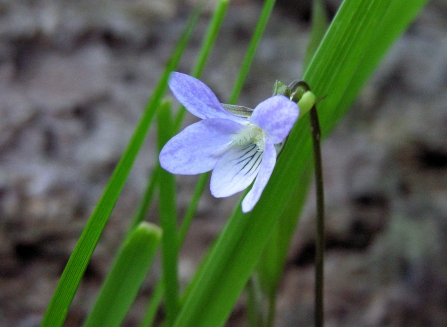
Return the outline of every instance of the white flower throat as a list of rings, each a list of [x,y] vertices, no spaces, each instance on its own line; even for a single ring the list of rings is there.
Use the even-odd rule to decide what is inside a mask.
[[[245,146],[253,143],[257,145],[257,150],[263,153],[265,146],[264,135],[264,131],[259,127],[253,124],[249,123],[246,127],[242,129],[236,134],[232,135],[233,144],[240,146]]]

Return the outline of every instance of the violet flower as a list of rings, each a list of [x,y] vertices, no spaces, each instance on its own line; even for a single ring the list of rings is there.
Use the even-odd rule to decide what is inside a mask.
[[[210,185],[212,195],[216,197],[225,197],[230,196],[245,189],[255,180],[252,188],[242,202],[242,209],[244,213],[251,211],[259,199],[271,175],[275,165],[277,156],[275,145],[281,144],[286,138],[299,115],[299,110],[297,104],[282,95],[273,96],[257,105],[250,115],[245,116],[232,114],[224,108],[215,95],[205,84],[193,77],[181,73],[173,72],[170,77],[169,86],[176,98],[188,111],[202,120],[189,126],[169,141],[162,150],[159,158],[161,166],[166,170],[174,174],[194,175],[213,170]]]

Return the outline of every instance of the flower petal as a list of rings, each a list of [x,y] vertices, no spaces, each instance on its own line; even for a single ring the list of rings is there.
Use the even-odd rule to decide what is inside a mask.
[[[254,124],[258,126],[266,132],[274,144],[281,143],[286,138],[298,117],[299,115],[299,109],[296,103],[281,95],[278,95],[270,98],[262,102],[255,108],[253,113],[249,120]]]
[[[254,207],[258,201],[264,189],[268,182],[273,170],[276,163],[276,151],[272,142],[268,139],[265,139],[265,146],[264,155],[260,165],[258,174],[256,179],[251,190],[247,194],[242,202],[242,211],[245,213],[250,212]]]
[[[226,151],[228,146],[232,140],[231,136],[241,129],[241,125],[231,120],[215,118],[203,120],[189,126],[180,133],[167,142],[160,153],[159,160],[162,167],[166,170],[174,174],[178,174],[193,175],[209,171],[213,169],[221,155]]]
[[[212,195],[216,197],[227,197],[243,190],[249,186],[255,178],[259,170],[263,155],[263,152],[259,151],[257,145],[253,143],[243,146],[233,146],[220,158],[215,167],[212,174],[210,187]]]
[[[225,110],[211,89],[199,80],[191,76],[182,73],[174,72],[170,74],[169,86],[174,95],[181,104],[192,114],[202,119],[211,118],[222,118],[232,120],[238,122],[246,122],[245,118],[238,117]]]

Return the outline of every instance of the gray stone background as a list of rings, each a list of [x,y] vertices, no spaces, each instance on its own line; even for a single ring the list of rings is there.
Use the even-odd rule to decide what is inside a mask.
[[[191,9],[189,1],[164,0],[2,0],[0,7],[0,326],[38,326],[67,260],[87,220],[123,151]],[[443,0],[432,0],[391,51],[348,115],[325,143],[323,150],[327,205],[326,302],[327,326],[446,326],[447,321],[447,3]],[[275,79],[287,82],[299,78],[309,31],[309,2],[284,0],[277,3],[240,100],[241,104],[252,106],[269,96]],[[154,163],[155,143],[151,132],[96,250],[68,316],[66,326],[81,325],[140,198]],[[277,326],[312,326],[313,286],[314,220],[313,198],[311,194],[293,243],[278,300]],[[228,97],[260,10],[260,1],[240,0],[232,3],[203,79],[223,101]],[[224,222],[238,196],[217,201],[206,192],[183,252],[180,267],[181,281],[186,284],[201,256]],[[179,69],[189,73],[210,15],[210,9],[198,27]],[[125,325],[136,326],[143,312],[157,273],[151,273]],[[184,212],[195,178],[178,178],[179,207]],[[244,313],[242,302],[237,305],[228,326],[244,326]],[[334,14],[339,2],[327,1],[328,12]],[[155,208],[148,219],[157,221]]]

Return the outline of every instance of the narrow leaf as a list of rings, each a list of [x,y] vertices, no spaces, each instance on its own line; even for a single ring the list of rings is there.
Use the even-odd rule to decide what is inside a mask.
[[[229,315],[234,304],[239,296],[256,264],[279,218],[284,211],[285,204],[291,199],[295,185],[306,167],[310,158],[311,148],[307,121],[299,120],[293,130],[269,182],[258,204],[250,214],[242,214],[239,206],[227,224],[193,280],[181,311],[174,326],[222,326]],[[304,78],[311,86],[317,97],[327,95],[326,99],[319,104],[319,112],[323,127],[328,131],[334,127],[336,120],[340,118],[346,110],[336,108],[366,53],[374,34],[381,29],[380,23],[386,13],[389,0],[346,0],[341,7],[310,64]],[[410,17],[403,17],[395,9],[392,15],[395,20],[408,20]],[[400,10],[405,11],[406,7],[402,4]],[[423,4],[419,2],[419,8]],[[331,114],[335,110],[337,114]]]
[[[136,227],[125,242],[109,274],[102,287],[97,300],[84,326],[86,327],[107,326],[109,327],[120,326],[132,304],[148,272],[161,239],[161,230],[158,226],[144,222]]]
[[[167,324],[170,325],[175,318],[180,308],[179,292],[178,269],[177,265],[179,245],[178,241],[177,218],[175,196],[175,176],[161,168],[160,173],[160,184],[159,205],[160,223],[163,230],[162,249],[162,260],[163,276],[165,295],[165,307]],[[171,114],[171,103],[166,101],[161,106],[158,113],[158,145],[160,150],[172,136],[173,124]]]
[[[329,25],[329,19],[326,12],[324,4],[321,0],[313,0],[312,11],[311,31],[310,36],[309,44],[307,45],[306,54],[303,66],[307,68],[317,49],[320,44],[323,37],[326,32]]]
[[[161,100],[167,88],[167,82],[169,74],[177,66],[195,27],[198,21],[201,10],[198,8],[192,15],[165,69],[164,73],[157,86],[141,118],[127,147],[106,187],[104,192],[81,235],[75,248],[66,266],[41,324],[41,327],[57,327],[62,326],[72,301],[88,263],[111,213],[138,153],[144,141],[155,114],[155,111]]]

